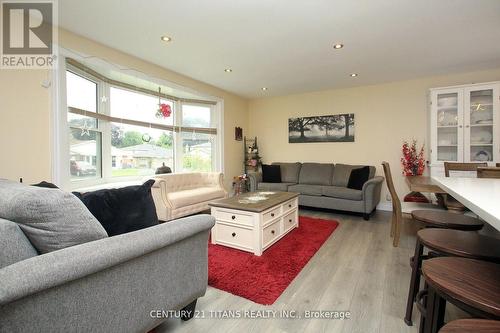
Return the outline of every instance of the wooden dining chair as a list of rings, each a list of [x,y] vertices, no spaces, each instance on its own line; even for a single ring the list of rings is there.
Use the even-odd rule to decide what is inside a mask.
[[[483,167],[487,166],[487,162],[469,163],[447,162],[444,162],[445,176],[450,178],[450,171],[467,172],[471,172],[476,171],[478,167]],[[454,212],[461,213],[466,210],[466,207],[461,203],[450,195],[445,195],[444,201],[445,205],[449,210]]]
[[[493,178],[500,179],[500,167],[480,167],[478,168],[477,169],[477,177],[480,178]]]
[[[393,239],[393,246],[398,248],[399,242],[401,229],[402,219],[402,213],[401,202],[396,192],[392,178],[390,166],[388,162],[382,162],[382,164],[384,171],[386,182],[391,196],[392,208],[391,228],[390,235]]]
[[[444,162],[445,175],[446,177],[450,177],[450,171],[458,171],[465,172],[476,171],[478,167],[486,167],[488,166],[486,162],[468,163],[446,162]]]

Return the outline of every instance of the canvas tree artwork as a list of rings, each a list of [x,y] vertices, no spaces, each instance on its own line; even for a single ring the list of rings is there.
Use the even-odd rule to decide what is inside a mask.
[[[322,116],[318,116],[294,118],[290,118],[288,122],[289,132],[289,143],[329,142],[354,142],[355,131],[354,118],[354,114],[350,113],[351,114],[342,114]]]

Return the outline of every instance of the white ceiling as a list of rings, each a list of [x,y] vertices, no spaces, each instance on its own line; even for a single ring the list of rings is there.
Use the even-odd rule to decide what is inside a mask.
[[[500,67],[500,0],[204,0],[60,0],[59,5],[60,25],[71,31],[193,78],[249,98],[280,95],[333,88],[356,86],[414,78],[425,76]],[[342,50],[333,50],[332,46],[336,41],[346,44]],[[173,41],[167,44],[159,40],[161,35],[171,36]],[[223,72],[226,67],[233,68],[232,74]],[[359,73],[358,78],[350,78],[349,73]],[[260,88],[265,86],[270,88],[265,93]]]

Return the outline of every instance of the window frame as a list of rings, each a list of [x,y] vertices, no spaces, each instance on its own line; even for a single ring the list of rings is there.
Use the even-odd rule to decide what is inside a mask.
[[[97,84],[97,90],[96,113],[110,116],[110,88],[112,87],[141,94],[140,92],[111,84],[93,76],[66,62],[66,56],[75,57],[63,51],[58,60],[58,68],[52,71],[53,88],[52,97],[55,115],[52,122],[53,134],[52,140],[54,149],[52,170],[53,180],[64,189],[73,190],[88,188],[98,188],[105,184],[122,183],[138,183],[144,180],[148,176],[125,176],[115,177],[111,176],[112,168],[111,143],[111,122],[98,119],[96,131],[101,132],[100,162],[101,174],[99,178],[79,180],[71,180],[70,169],[70,147],[69,143],[70,127],[67,120],[68,114],[66,83],[66,71],[71,72]],[[212,119],[216,120],[214,128],[218,131],[215,135],[214,146],[216,152],[212,154],[212,171],[223,172],[223,130],[223,100],[219,98],[209,98],[208,101],[215,99],[215,105],[203,104],[198,104],[205,107],[210,106]],[[178,143],[182,145],[181,132],[176,130],[172,131],[173,139],[173,163],[172,172],[182,171],[182,149],[178,150]],[[173,126],[182,126],[182,103],[193,105],[198,105],[192,102],[185,102],[163,98],[172,102],[173,106]],[[164,86],[169,86],[168,82],[160,84]],[[186,88],[186,92],[194,92]],[[106,101],[101,100],[106,95]]]
[[[96,119],[97,127],[91,130],[101,134],[100,147],[97,145],[96,153],[101,155],[96,157],[100,164],[96,163],[96,168],[100,168],[100,177],[88,179],[76,180],[71,180],[71,175],[69,172],[69,178],[68,183],[71,184],[70,189],[73,189],[101,184],[105,176],[105,170],[104,166],[107,159],[106,155],[105,142],[106,134],[105,136],[106,122]],[[64,76],[66,79],[66,72],[70,72],[96,84],[96,114],[106,114],[106,108],[101,103],[104,87],[104,82],[101,81],[87,73],[86,73],[75,67],[67,64],[64,69]],[[75,127],[69,126],[67,119],[67,110],[65,114],[67,133],[68,138],[72,128],[77,128]],[[66,156],[67,161],[66,165],[69,165],[71,158],[69,140],[68,142],[68,153]],[[65,99],[67,102],[67,93],[65,89]],[[67,88],[67,83],[65,79],[64,83]],[[95,113],[92,111],[87,111],[90,113]]]
[[[219,154],[219,143],[218,139],[220,135],[219,136],[220,117],[217,117],[217,105],[210,105],[192,102],[185,102],[179,101],[177,125],[181,127],[183,126],[183,113],[182,108],[184,105],[204,107],[210,109],[210,127],[217,128],[218,131],[213,142],[214,143],[212,147],[213,150],[211,158],[212,170],[216,170],[220,169],[219,164],[220,164],[217,157]],[[176,169],[183,171],[183,159],[184,157],[183,140],[181,136],[181,131],[178,134],[178,142],[175,147],[178,149],[179,153],[178,157],[176,161]],[[185,171],[188,172],[197,172],[195,171]]]
[[[113,177],[112,174],[112,167],[108,167],[106,171],[107,176],[104,183],[131,182],[144,179],[149,176],[117,176]],[[136,91],[115,85],[109,83],[103,82],[106,86],[107,101],[106,104],[107,115],[111,115],[110,98],[110,89],[113,88],[131,92],[150,97],[149,95]],[[176,141],[177,139],[175,130],[172,133],[173,138],[172,149],[172,155],[173,161],[172,168],[172,172],[176,172],[176,160],[178,159],[176,153]],[[109,135],[105,135],[110,142],[107,142],[107,146],[109,150],[107,153],[109,156],[109,165],[111,166],[112,161],[111,148],[112,147],[111,140],[111,122],[105,122],[108,127]],[[176,105],[177,101],[165,98],[161,98],[164,100],[167,100],[171,102],[174,107],[172,111],[173,121],[173,125],[175,125],[176,120]],[[151,177],[155,175],[150,176]]]

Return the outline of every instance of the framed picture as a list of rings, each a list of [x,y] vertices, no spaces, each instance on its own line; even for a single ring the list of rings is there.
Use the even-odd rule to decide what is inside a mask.
[[[235,127],[235,140],[238,141],[242,141],[243,139],[243,131],[241,127]]]
[[[355,132],[355,118],[353,113],[348,114],[343,114],[320,116],[293,118],[288,119],[289,136],[289,143],[331,142],[354,142]]]

